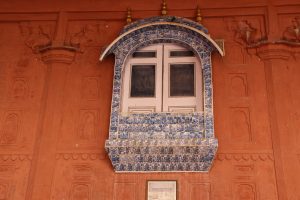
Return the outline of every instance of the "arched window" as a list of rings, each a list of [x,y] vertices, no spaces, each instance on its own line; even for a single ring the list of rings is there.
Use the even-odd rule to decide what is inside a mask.
[[[201,25],[188,19],[172,16],[160,16],[140,20],[125,26],[120,35],[105,49],[100,58],[101,60],[107,55],[111,53],[115,54],[115,61],[109,138],[106,142],[105,146],[114,169],[119,172],[184,171],[209,171],[218,146],[218,142],[214,135],[213,100],[211,54],[213,50],[217,50],[220,54],[225,55],[209,35],[207,29]]]
[[[202,72],[199,59],[192,51],[176,44],[162,43],[148,46],[134,51],[127,60],[123,69],[123,86],[121,112],[124,113],[142,113],[161,112],[188,113],[199,112],[203,110],[202,85]]]

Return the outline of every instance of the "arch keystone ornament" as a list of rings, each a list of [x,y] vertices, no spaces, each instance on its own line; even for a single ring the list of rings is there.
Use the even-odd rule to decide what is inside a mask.
[[[120,35],[105,49],[100,58],[101,61],[109,54],[113,53],[115,57],[114,77],[109,136],[105,146],[113,166],[116,172],[181,172],[185,171],[196,172],[207,172],[211,168],[218,146],[218,142],[214,135],[213,96],[211,54],[215,49],[223,56],[223,52],[213,39],[209,36],[206,28],[196,22],[183,18],[172,16],[158,16],[137,21],[125,26]],[[164,112],[123,114],[121,110],[123,71],[126,59],[136,50],[146,46],[159,43],[173,43],[178,44],[192,50],[199,59],[202,67],[203,92],[203,111],[190,113],[169,113]],[[176,128],[164,128],[171,126]]]

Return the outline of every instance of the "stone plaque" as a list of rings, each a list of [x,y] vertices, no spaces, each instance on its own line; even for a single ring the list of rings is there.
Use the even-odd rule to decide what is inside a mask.
[[[147,200],[176,200],[177,181],[148,181],[147,184]]]

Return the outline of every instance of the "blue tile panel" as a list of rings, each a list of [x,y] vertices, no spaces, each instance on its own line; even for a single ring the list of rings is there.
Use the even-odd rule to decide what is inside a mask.
[[[179,139],[183,139],[204,138],[204,118],[203,113],[180,114],[164,113],[152,113],[148,114],[133,114],[126,116],[119,115],[119,119],[118,132],[119,139]]]
[[[157,22],[170,22],[187,25],[197,29],[207,34],[207,30],[202,26],[190,20],[177,17],[168,16],[166,17],[155,17],[141,20],[133,23],[127,26],[123,29],[122,33],[138,28],[138,29],[126,35],[113,45],[109,52],[115,54],[115,66],[113,86],[113,95],[112,99],[109,138],[106,142],[106,149],[112,162],[114,169],[119,172],[158,171],[209,171],[217,149],[218,143],[214,136],[213,103],[212,73],[211,60],[211,53],[214,49],[213,45],[204,37],[199,33],[183,27],[166,24],[156,25],[139,28],[140,26]],[[139,48],[157,43],[176,43],[193,50],[200,59],[202,67],[204,95],[203,97],[204,109],[201,113],[178,114],[166,113],[158,113],[122,115],[120,111],[122,87],[122,70],[127,57]]]
[[[216,139],[206,139],[195,138],[191,139],[128,139],[106,140],[106,149],[110,159],[116,171],[131,172],[137,172],[141,171],[148,172],[164,172],[181,171],[204,172],[209,170],[216,153],[218,143]]]

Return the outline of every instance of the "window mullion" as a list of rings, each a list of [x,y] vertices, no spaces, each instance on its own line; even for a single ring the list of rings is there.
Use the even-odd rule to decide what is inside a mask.
[[[164,112],[164,91],[165,93],[164,88],[164,79],[165,73],[164,75],[165,71],[164,69],[165,63],[165,57],[164,59],[165,52],[164,45],[163,43],[161,47],[162,49],[162,77],[161,81],[162,79],[161,84],[162,84],[161,97],[161,112]]]

